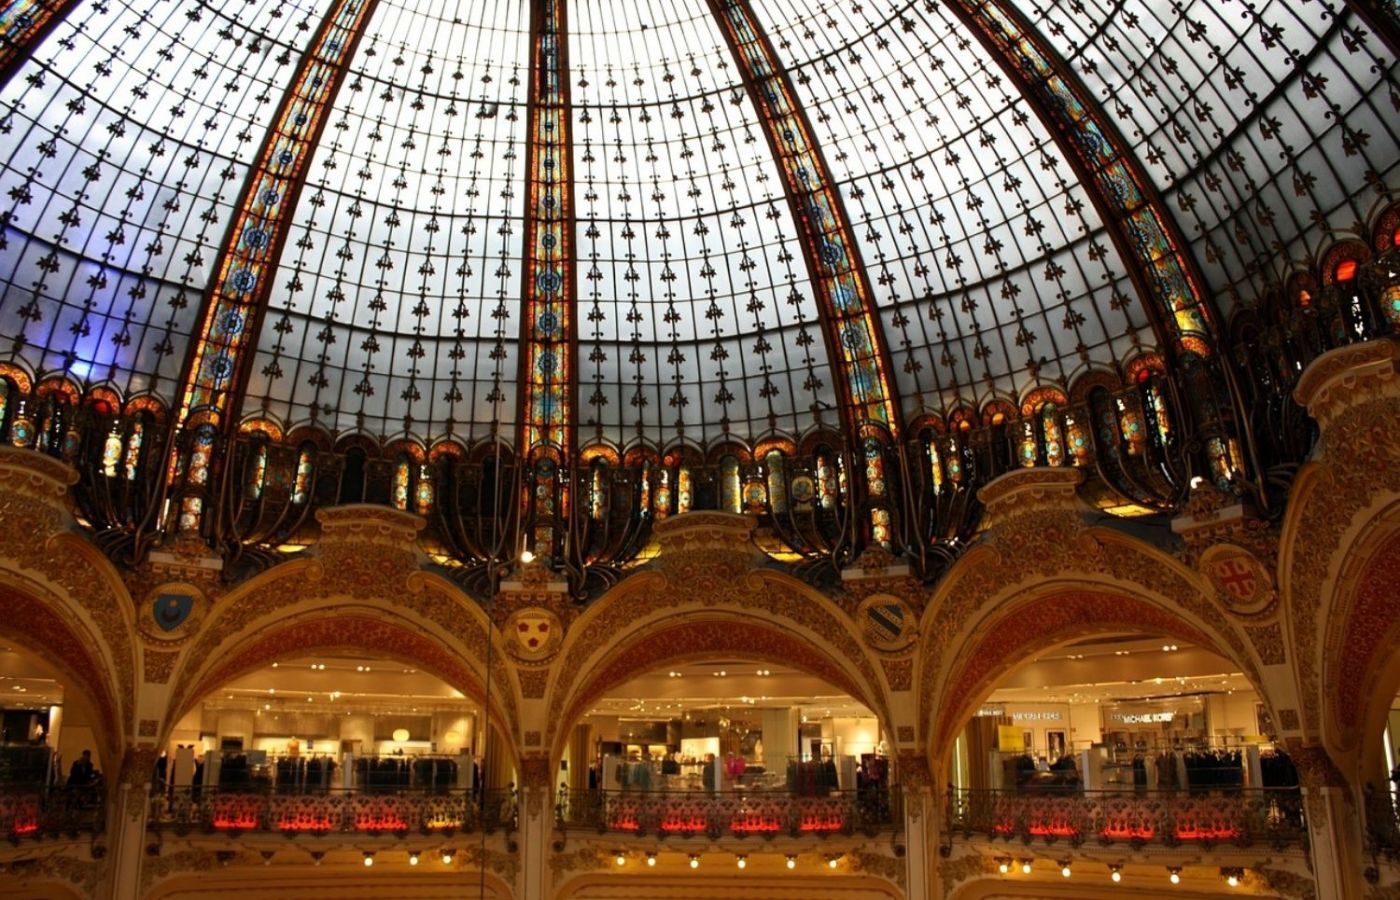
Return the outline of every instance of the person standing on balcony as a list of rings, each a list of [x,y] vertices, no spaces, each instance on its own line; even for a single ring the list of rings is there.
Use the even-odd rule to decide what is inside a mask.
[[[96,770],[91,757],[91,751],[86,749],[82,753],[80,758],[73,763],[68,777],[67,786],[71,788],[86,788],[91,786],[96,778]]]

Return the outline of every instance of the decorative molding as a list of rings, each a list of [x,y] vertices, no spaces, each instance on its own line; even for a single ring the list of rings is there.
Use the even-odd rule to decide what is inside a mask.
[[[880,663],[885,675],[887,683],[891,691],[907,691],[912,688],[913,676],[913,658],[903,658],[901,659],[881,659]]]
[[[544,699],[550,673],[548,669],[518,669],[517,674],[520,683],[522,699]]]
[[[175,664],[179,656],[179,652],[169,652],[154,650],[148,648],[143,651],[143,670],[145,684],[164,684],[168,683],[174,670]]]
[[[1255,650],[1256,654],[1263,665],[1281,665],[1287,663],[1287,656],[1282,626],[1278,622],[1262,626],[1246,626],[1244,630]]]
[[[1311,460],[1302,467],[1295,479],[1283,526],[1286,542],[1280,545],[1280,591],[1287,597],[1292,643],[1294,647],[1303,727],[1315,736],[1323,726],[1321,673],[1325,631],[1330,621],[1334,597],[1323,592],[1346,553],[1346,541],[1361,519],[1388,497],[1400,496],[1400,441],[1396,441],[1396,423],[1400,421],[1400,343],[1384,339],[1339,348],[1316,359],[1301,376],[1293,396],[1317,419],[1321,433]]]

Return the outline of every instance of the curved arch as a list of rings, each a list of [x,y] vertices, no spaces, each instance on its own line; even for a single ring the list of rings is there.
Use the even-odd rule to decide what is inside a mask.
[[[584,708],[578,698],[601,671],[631,647],[681,623],[722,623],[722,653],[736,653],[741,632],[757,629],[808,657],[825,660],[819,670],[832,672],[831,681],[844,687],[869,686],[853,692],[888,726],[893,720],[882,686],[884,682],[848,617],[828,598],[795,577],[757,567],[761,563],[748,539],[754,523],[743,516],[714,512],[692,512],[655,526],[661,546],[654,568],[629,576],[598,599],[571,625],[551,670],[543,747],[561,745],[567,719],[564,711]],[[649,657],[651,665],[662,665],[662,657]],[[633,663],[640,666],[642,651],[637,649]],[[674,658],[686,653],[684,649],[671,648]]]
[[[182,692],[180,703],[166,720],[172,725],[192,709],[195,704],[224,685],[252,671],[287,657],[343,652],[365,654],[413,666],[440,679],[486,707],[486,691],[480,674],[457,649],[448,645],[435,634],[374,607],[342,604],[315,609],[291,618],[281,618],[217,654],[205,668],[199,680]],[[488,712],[504,735],[513,758],[519,759],[513,739],[514,725],[497,698]]]
[[[1258,686],[1262,684],[1255,651],[1215,598],[1215,591],[1199,573],[1146,542],[1105,527],[1085,527],[1084,506],[1073,492],[1083,474],[1073,470],[1031,468],[1004,475],[978,492],[987,509],[987,529],[980,542],[957,561],[936,590],[919,625],[923,639],[918,662],[919,698],[918,721],[932,748],[953,726],[936,703],[960,675],[956,672],[968,650],[1002,615],[1030,598],[1083,593],[1109,595],[1125,605],[1120,610],[1095,600],[1096,615],[1113,622],[1130,609],[1138,613],[1135,628],[1192,629],[1192,639],[1230,659]],[[1074,626],[1073,620],[1046,618],[1044,631]]]
[[[92,651],[99,643],[82,625],[68,621],[45,600],[13,585],[0,584],[0,608],[5,612],[0,618],[0,638],[10,641],[39,656],[72,681],[74,687],[89,697],[102,732],[98,737],[103,760],[111,767],[122,758],[120,751],[126,738],[111,687],[115,683],[106,665]]]
[[[1363,536],[1348,553],[1323,619],[1328,625],[1322,652],[1323,672],[1324,735],[1330,748],[1344,753],[1366,752],[1369,734],[1379,732],[1385,717],[1400,685],[1400,595],[1394,587],[1400,580],[1400,503],[1394,503],[1371,520],[1363,529]]]
[[[706,877],[687,873],[678,875],[634,876],[627,881],[635,886],[636,896],[667,896],[673,891],[683,891],[678,896],[738,898],[762,897],[771,900],[805,900],[812,897],[821,897],[830,900],[894,900],[905,895],[893,883],[872,875],[856,874],[838,876],[785,874],[781,875],[749,875],[739,885],[728,873]],[[575,876],[558,886],[554,895],[558,900],[586,900],[615,897],[619,882],[617,875],[588,873]]]
[[[446,678],[464,689],[484,683],[489,641],[493,686],[493,713],[514,737],[518,729],[515,685],[505,664],[499,637],[480,605],[445,577],[422,571],[411,540],[423,520],[409,514],[382,509],[341,507],[331,513],[323,509],[320,555],[283,562],[224,595],[183,652],[167,708],[170,713],[187,711],[193,704],[192,688],[210,683],[210,673],[263,638],[271,636],[293,623],[327,622],[310,631],[329,648],[345,643],[345,636],[333,634],[338,617],[353,616],[391,624],[398,634],[420,636],[430,641],[424,651],[458,663],[472,676]],[[365,636],[363,648],[374,653],[378,648]],[[166,728],[179,719],[167,716]],[[443,662],[445,672],[458,671]]]
[[[1058,584],[1040,591],[1027,592],[991,608],[962,643],[952,661],[938,697],[936,717],[930,728],[930,750],[935,760],[941,760],[963,722],[1005,676],[1031,661],[1037,654],[1061,644],[1095,634],[1127,631],[1146,632],[1191,642],[1240,664],[1207,630],[1164,605],[1125,592],[1091,584],[1075,585]],[[1257,680],[1253,679],[1262,699],[1265,695]]]
[[[358,851],[349,859],[338,859],[316,867],[301,864],[264,866],[260,857],[251,852],[241,852],[233,864],[208,869],[207,860],[210,851],[185,851],[166,865],[175,869],[165,878],[156,880],[143,895],[147,900],[204,900],[208,898],[238,898],[252,896],[337,896],[360,896],[367,884],[363,866],[357,864]],[[485,872],[485,893],[479,896],[476,889],[482,876],[479,870],[465,866],[459,870],[434,872],[404,867],[400,870],[376,865],[371,889],[374,896],[414,896],[423,898],[482,897],[486,900],[507,900],[515,895],[512,887],[495,872]]]
[[[561,721],[567,725],[574,722],[609,690],[620,686],[635,677],[665,666],[695,662],[719,656],[768,663],[781,662],[827,682],[851,695],[879,716],[880,702],[869,689],[844,670],[829,652],[795,633],[752,618],[722,611],[697,613],[680,619],[670,618],[659,628],[646,628],[632,633],[612,647],[609,655],[591,665],[589,677],[574,689]],[[891,723],[885,719],[886,731]]]

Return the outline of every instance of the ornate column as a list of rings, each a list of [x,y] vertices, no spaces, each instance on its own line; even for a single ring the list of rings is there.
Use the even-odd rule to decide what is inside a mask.
[[[147,841],[146,828],[149,805],[149,794],[157,748],[152,744],[126,748],[118,780],[109,794],[107,822],[107,859],[106,876],[99,889],[99,896],[108,900],[136,900],[141,894],[141,873]]]
[[[899,787],[903,809],[905,880],[905,897],[909,900],[926,900],[943,896],[937,879],[938,869],[934,857],[934,848],[938,846],[939,819],[928,759],[922,752],[900,752],[897,758]]]
[[[550,861],[554,842],[555,810],[551,759],[546,751],[526,754],[522,760],[520,777],[521,801],[519,809],[519,842],[521,857],[521,868],[518,883],[521,897],[532,898],[549,896],[551,874]]]
[[[1310,863],[1315,881],[1317,900],[1341,900],[1365,895],[1367,888],[1362,879],[1362,838],[1360,830],[1360,812],[1356,801],[1357,795],[1325,749],[1318,745],[1290,745],[1287,750],[1298,770],[1304,801],[1304,809],[1308,828]]]

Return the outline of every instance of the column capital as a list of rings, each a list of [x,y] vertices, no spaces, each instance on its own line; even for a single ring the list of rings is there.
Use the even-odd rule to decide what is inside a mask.
[[[1324,433],[1346,412],[1374,401],[1400,397],[1400,343],[1388,337],[1333,349],[1314,360],[1302,374],[1293,392],[1294,400],[1305,407]]]

